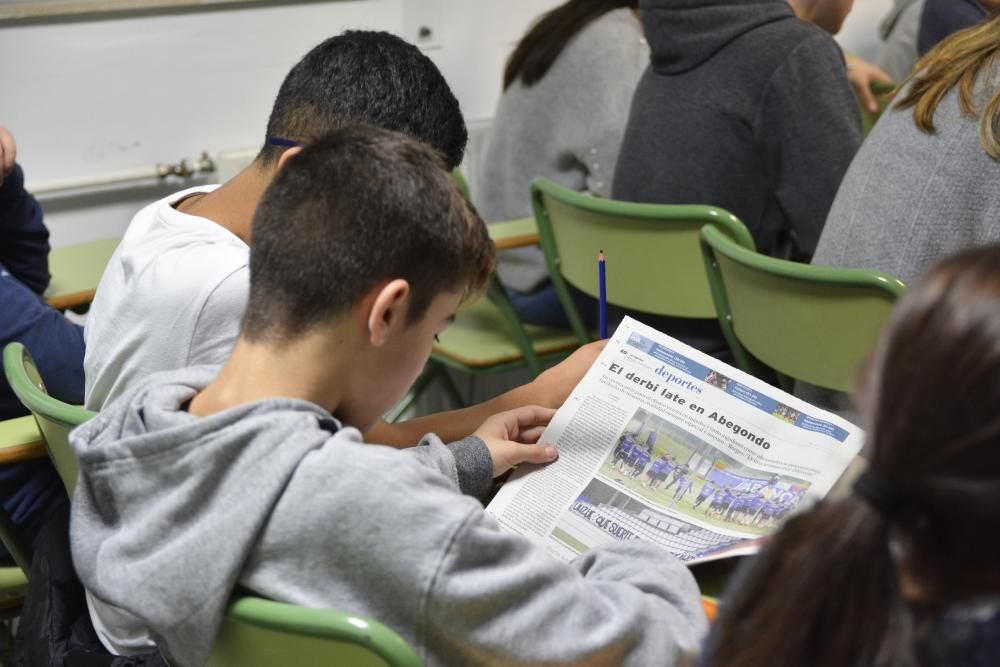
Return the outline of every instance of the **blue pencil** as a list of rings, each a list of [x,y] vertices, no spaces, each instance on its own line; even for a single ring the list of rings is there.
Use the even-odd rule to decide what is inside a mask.
[[[608,338],[607,323],[606,277],[605,269],[606,265],[604,252],[600,249],[598,257],[599,295],[599,318],[600,336],[602,340]]]

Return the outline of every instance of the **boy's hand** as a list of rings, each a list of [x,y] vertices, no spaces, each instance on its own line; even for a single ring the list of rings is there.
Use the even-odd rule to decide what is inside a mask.
[[[554,408],[560,407],[596,360],[607,343],[607,340],[600,340],[582,346],[558,364],[546,370],[530,383],[521,388],[528,403]]]
[[[546,463],[556,459],[558,455],[556,447],[535,444],[556,411],[538,406],[526,406],[516,409],[499,413],[489,418],[473,433],[483,440],[490,452],[493,463],[493,473],[496,478],[521,463]]]
[[[0,126],[0,186],[2,186],[4,180],[13,170],[16,157],[16,144],[12,135],[6,128]]]

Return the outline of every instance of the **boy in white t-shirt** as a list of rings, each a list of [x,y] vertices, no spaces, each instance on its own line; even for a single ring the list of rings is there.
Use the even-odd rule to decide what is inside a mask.
[[[459,165],[468,138],[459,105],[436,66],[415,47],[386,32],[351,31],[327,40],[310,51],[289,73],[279,91],[270,115],[264,149],[249,167],[223,185],[191,188],[152,204],[136,214],[102,279],[86,325],[86,407],[98,410],[151,372],[204,364],[221,364],[236,341],[248,291],[248,260],[252,218],[261,195],[282,166],[300,150],[299,146],[347,123],[361,123],[400,131],[439,150],[449,169]],[[524,404],[559,405],[595,358],[598,348],[591,345],[531,383],[478,406],[393,426],[381,423],[372,432],[378,441],[403,446],[413,445],[427,431],[435,431],[447,439],[464,436],[491,414]]]

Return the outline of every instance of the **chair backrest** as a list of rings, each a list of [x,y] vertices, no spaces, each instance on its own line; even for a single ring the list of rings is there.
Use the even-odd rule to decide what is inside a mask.
[[[701,205],[667,205],[634,203],[597,198],[567,189],[541,177],[532,183],[532,200],[541,243],[551,278],[576,335],[584,342],[590,339],[566,287],[567,283],[594,297],[598,296],[597,257],[599,250],[606,252],[607,302],[627,309],[678,317],[715,319],[715,312],[699,249],[699,229],[706,224],[715,226],[741,246],[753,249],[752,237],[739,219],[722,209]]]
[[[723,331],[739,367],[748,372],[761,374],[760,362],[777,372],[782,387],[790,391],[793,378],[836,391],[851,391],[857,371],[873,349],[896,301],[905,291],[903,283],[891,276],[870,270],[821,267],[771,258],[741,247],[713,228],[706,226],[701,232],[705,266]]]
[[[78,465],[68,440],[69,432],[96,414],[79,406],[67,404],[49,395],[29,351],[20,343],[15,342],[7,344],[3,353],[3,362],[6,379],[19,400],[34,416],[49,455],[68,493],[72,497],[77,477]]]
[[[26,576],[29,572],[32,555],[30,550],[22,539],[16,527],[7,512],[0,506],[0,540],[16,564]]]
[[[464,198],[468,201],[471,201],[470,192],[467,180],[464,175],[458,167],[452,170],[452,176],[453,180],[459,189]]]
[[[301,607],[256,597],[238,597],[230,606],[206,667],[267,667],[284,664],[300,667],[316,667],[332,665],[350,665],[354,667],[419,667],[422,663],[410,646],[394,632],[380,623],[339,611]]]

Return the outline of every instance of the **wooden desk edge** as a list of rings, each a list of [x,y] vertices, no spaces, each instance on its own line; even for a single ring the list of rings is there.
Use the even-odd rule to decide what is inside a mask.
[[[0,448],[0,465],[15,463],[46,457],[47,455],[43,442],[40,440],[35,442]]]
[[[530,233],[517,235],[494,240],[496,250],[506,250],[516,248],[538,245],[539,241],[539,236],[536,231],[535,233]]]
[[[46,299],[48,305],[58,310],[64,310],[90,304],[94,299],[96,288],[72,293],[55,295]],[[539,245],[539,236],[537,232],[531,232],[494,240],[497,251]]]
[[[96,289],[82,291],[73,293],[56,295],[46,299],[48,305],[58,310],[63,310],[86,305],[92,302],[96,293]]]

